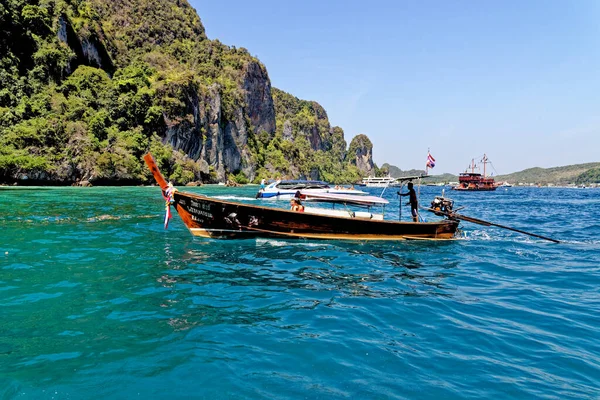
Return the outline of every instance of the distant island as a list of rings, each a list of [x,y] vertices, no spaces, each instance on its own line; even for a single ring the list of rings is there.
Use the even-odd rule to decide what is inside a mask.
[[[514,185],[553,185],[557,186],[576,185],[596,185],[600,184],[600,162],[596,162],[548,168],[531,168],[509,174],[493,176],[497,182],[508,182]],[[395,166],[386,163],[382,165],[381,170],[387,171],[393,177],[424,175],[427,171],[412,169],[413,170],[403,171]],[[458,181],[458,175],[447,174],[433,175],[427,179],[427,183],[446,183]]]

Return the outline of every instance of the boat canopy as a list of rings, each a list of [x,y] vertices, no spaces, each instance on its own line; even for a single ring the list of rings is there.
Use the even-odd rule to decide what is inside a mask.
[[[416,176],[405,176],[396,178],[397,181],[411,181],[417,179],[429,178],[431,176],[429,175],[418,175]]]
[[[315,201],[335,203],[340,203],[368,206],[389,204],[389,200],[374,196],[366,196],[346,194],[324,193],[307,193],[301,192],[301,198],[306,201]]]

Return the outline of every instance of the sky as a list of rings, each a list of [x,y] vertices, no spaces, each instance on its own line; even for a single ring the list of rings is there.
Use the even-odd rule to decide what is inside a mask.
[[[343,128],[348,144],[356,134],[366,134],[373,142],[373,160],[380,166],[386,162],[402,169],[424,169],[428,150],[437,161],[433,174],[463,172],[471,162],[486,153],[492,164],[491,173],[505,174],[533,167],[551,167],[590,162],[600,162],[600,0],[460,1],[309,0],[297,1],[266,0],[240,1],[189,0],[200,16],[208,37],[236,47],[244,47],[267,67],[272,85],[301,99],[318,101],[326,110],[331,124]]]

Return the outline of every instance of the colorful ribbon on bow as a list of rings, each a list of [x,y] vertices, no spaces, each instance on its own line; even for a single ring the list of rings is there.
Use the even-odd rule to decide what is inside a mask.
[[[164,192],[163,196],[165,200],[165,210],[166,210],[164,222],[164,229],[167,229],[169,221],[172,217],[171,210],[170,212],[170,207],[174,202],[174,194],[177,190],[173,185],[170,181],[165,191]]]

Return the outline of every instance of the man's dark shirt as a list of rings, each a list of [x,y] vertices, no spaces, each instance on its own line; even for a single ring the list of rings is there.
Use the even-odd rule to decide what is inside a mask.
[[[405,196],[410,196],[409,199],[410,204],[412,209],[417,209],[418,207],[418,202],[416,192],[413,187],[412,189],[410,189],[408,193],[402,194],[400,195]]]

